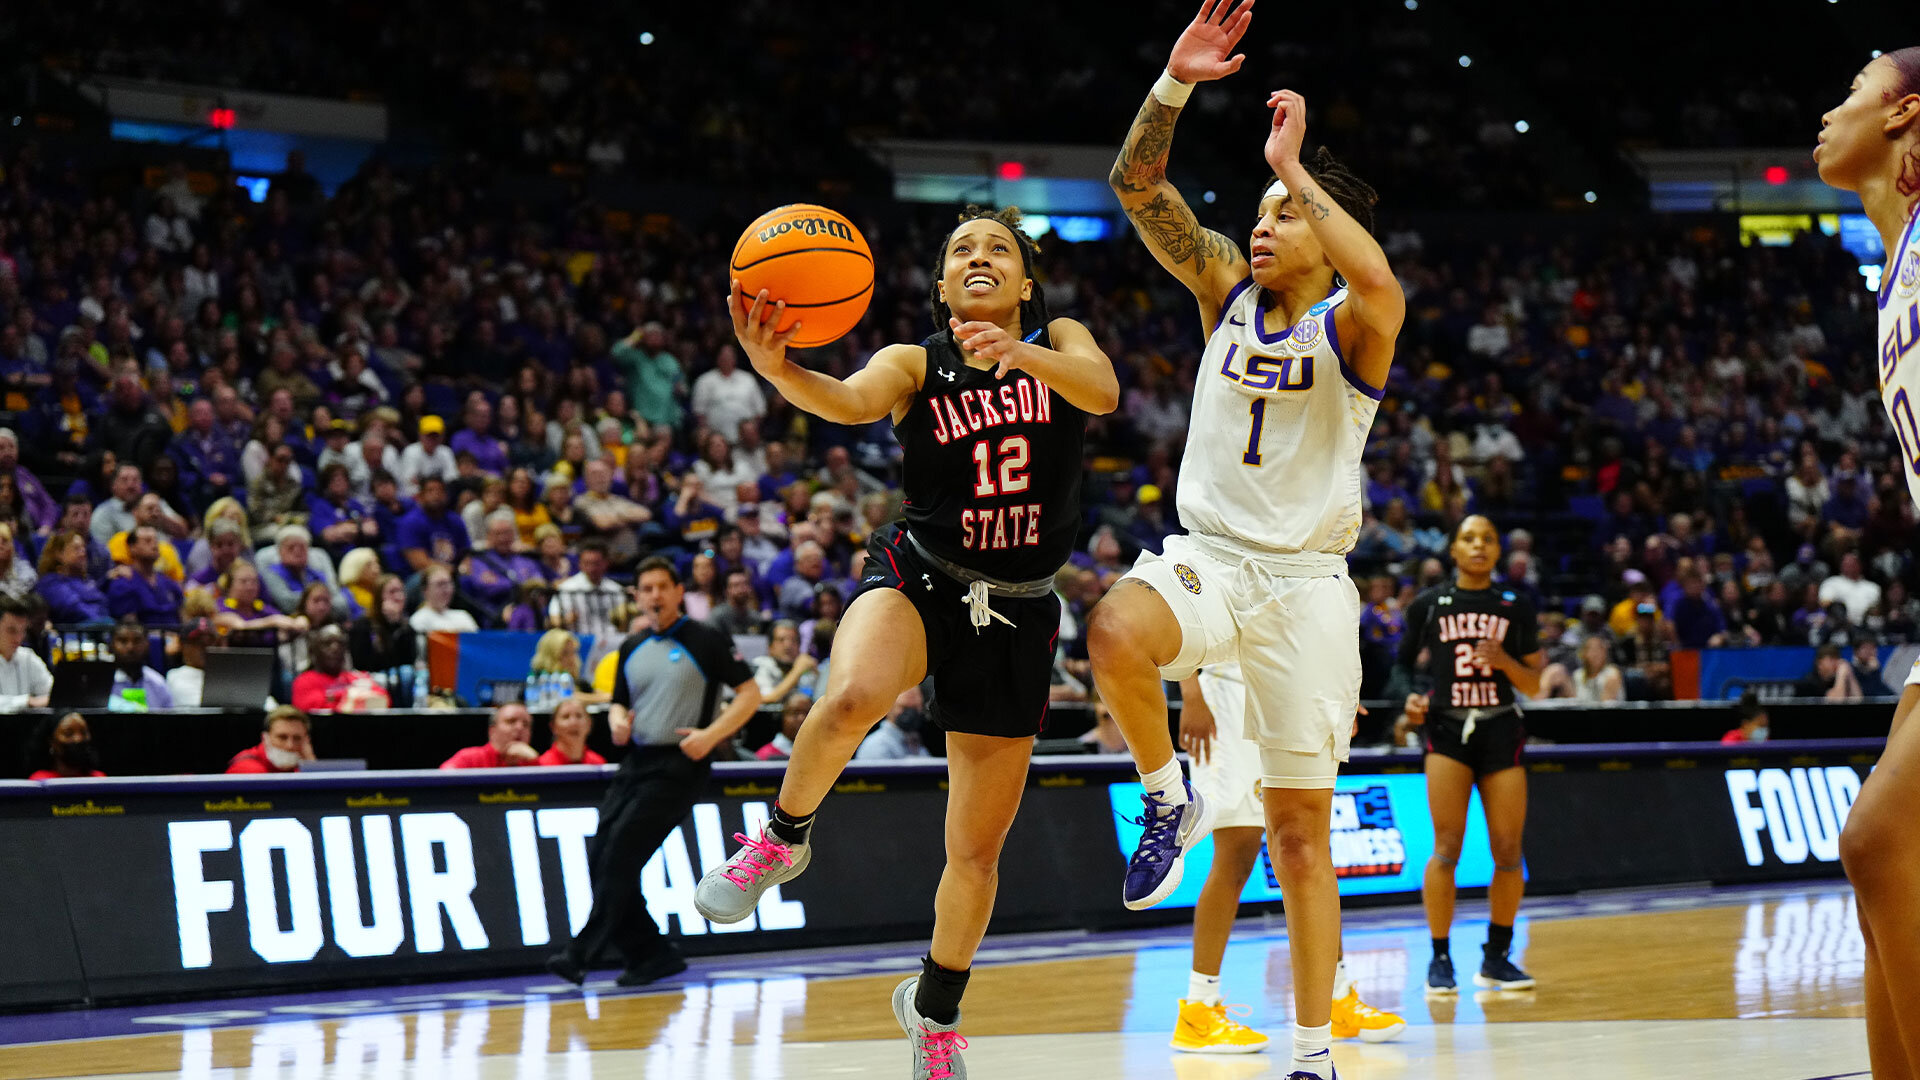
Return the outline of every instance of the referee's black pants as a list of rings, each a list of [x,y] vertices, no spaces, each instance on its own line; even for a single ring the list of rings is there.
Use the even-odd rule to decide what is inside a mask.
[[[687,759],[677,745],[634,747],[617,770],[600,809],[599,828],[588,849],[594,900],[588,919],[565,951],[575,963],[589,967],[609,942],[631,968],[668,947],[645,903],[639,881],[641,870],[674,828],[682,823],[705,790],[711,770],[710,762]]]

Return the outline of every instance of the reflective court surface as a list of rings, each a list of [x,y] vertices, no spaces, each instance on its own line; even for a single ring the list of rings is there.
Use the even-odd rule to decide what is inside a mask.
[[[887,1005],[892,986],[916,969],[923,943],[703,959],[685,975],[644,991],[621,991],[605,980],[578,989],[544,977],[0,1017],[0,1077],[344,1078],[406,1076],[534,1080],[640,1076],[692,1080],[794,1080],[817,1077],[907,1076],[908,1048]],[[1410,1027],[1394,1044],[1336,1043],[1340,1076],[1360,1080],[1408,1077],[1724,1077],[1751,1080],[1867,1077],[1861,1002],[1862,949],[1850,891],[1837,884],[1732,890],[1666,890],[1543,899],[1524,910],[1514,953],[1541,983],[1533,993],[1474,992],[1469,984],[1456,1002],[1427,1001],[1422,990],[1430,945],[1417,907],[1347,912],[1347,960],[1367,1002],[1405,1015]],[[1249,1005],[1247,1022],[1275,1037],[1271,1054],[1201,1058],[1173,1053],[1166,1044],[1189,967],[1185,927],[1121,934],[1036,935],[988,939],[963,1007],[969,1072],[985,1080],[1058,1080],[1063,1077],[1217,1080],[1285,1076],[1290,990],[1285,931],[1277,916],[1241,921],[1222,972],[1227,1001]],[[1463,904],[1452,948],[1465,983],[1484,938],[1484,908]]]

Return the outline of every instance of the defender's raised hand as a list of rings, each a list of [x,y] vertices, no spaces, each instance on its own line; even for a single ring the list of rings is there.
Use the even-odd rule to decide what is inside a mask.
[[[1275,110],[1271,129],[1265,145],[1265,159],[1277,175],[1284,175],[1284,168],[1299,164],[1306,125],[1306,108],[1304,100],[1299,94],[1289,90],[1281,90],[1271,93],[1266,105]]]
[[[1254,0],[1241,0],[1230,7],[1229,0],[1205,0],[1195,17],[1176,42],[1169,57],[1167,72],[1176,80],[1189,84],[1220,79],[1237,71],[1245,61],[1245,55],[1233,51],[1249,28]]]

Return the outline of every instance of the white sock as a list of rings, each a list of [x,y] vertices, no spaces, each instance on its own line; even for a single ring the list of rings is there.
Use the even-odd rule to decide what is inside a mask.
[[[1333,986],[1333,1000],[1337,1001],[1345,998],[1354,986],[1354,981],[1349,974],[1343,958],[1337,963]]]
[[[1169,759],[1164,765],[1150,773],[1140,773],[1141,781],[1147,793],[1159,796],[1162,802],[1171,807],[1184,806],[1188,801],[1186,787],[1177,757]]]
[[[1211,1005],[1222,1003],[1220,990],[1222,978],[1218,975],[1206,975],[1195,970],[1190,972],[1187,1000],[1200,1002]]]
[[[1292,1062],[1288,1071],[1294,1073],[1304,1072],[1321,1080],[1333,1080],[1333,1063],[1330,1052],[1331,1036],[1331,1023],[1313,1028],[1294,1025]]]

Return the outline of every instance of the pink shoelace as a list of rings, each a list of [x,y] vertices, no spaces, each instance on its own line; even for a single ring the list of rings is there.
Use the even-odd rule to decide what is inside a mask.
[[[933,1031],[922,1025],[920,1034],[921,1050],[926,1056],[929,1080],[950,1080],[953,1075],[952,1057],[957,1052],[968,1047],[967,1041],[955,1031]]]
[[[761,839],[754,839],[737,832],[732,837],[746,846],[739,856],[722,873],[744,891],[748,890],[757,878],[770,872],[776,863],[793,864],[791,848],[768,838],[764,830]]]

